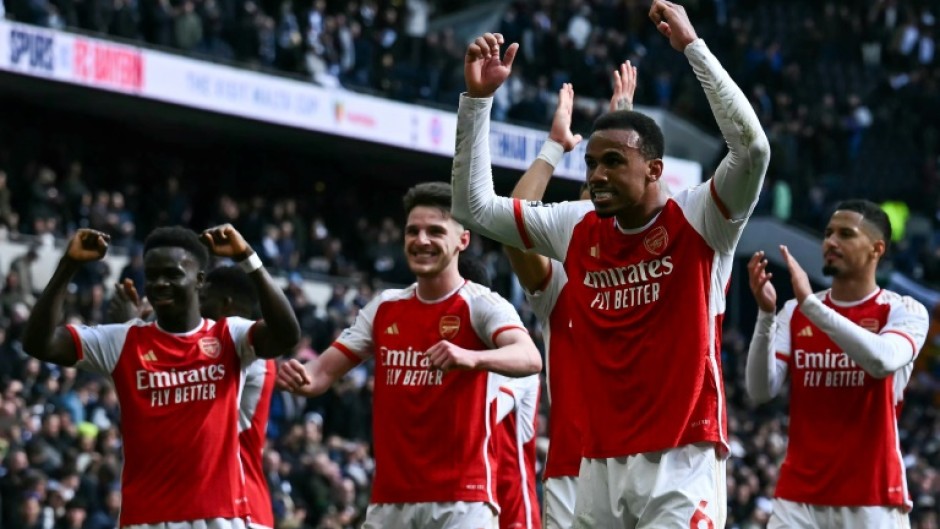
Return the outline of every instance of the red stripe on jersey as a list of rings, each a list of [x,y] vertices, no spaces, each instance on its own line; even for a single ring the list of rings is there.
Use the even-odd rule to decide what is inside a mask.
[[[790,357],[788,357],[790,356],[780,352],[776,352],[775,355],[776,359],[786,362],[788,362]]]
[[[518,199],[513,199],[513,209],[516,227],[525,248],[530,250],[533,246],[525,228],[524,218],[522,210],[522,202]]]
[[[342,353],[349,359],[357,364],[361,363],[362,359],[351,350],[347,347],[341,343],[337,341],[332,344],[333,348],[334,347]]]
[[[501,386],[498,390],[509,395],[513,397],[515,396],[513,391],[505,386]]]
[[[905,333],[895,330],[886,330],[881,334],[889,334],[887,333],[895,334],[901,336],[907,340],[910,344],[913,352],[912,357],[916,358],[919,352],[917,347],[915,343],[911,337]]]
[[[492,338],[494,345],[498,336],[502,333],[506,331],[513,330],[521,330],[527,333],[526,329],[524,328],[513,325],[504,327],[498,329],[493,333]]]
[[[545,290],[549,284],[553,275],[553,268],[549,260],[545,260],[542,262],[548,263],[548,272],[543,280],[538,285],[534,292],[541,292]]]
[[[80,338],[78,332],[74,329],[72,325],[66,325],[65,327],[69,332],[71,334],[76,351],[76,355],[77,361],[81,361],[84,356],[81,339]]]
[[[710,189],[711,195],[717,207],[721,213],[726,219],[731,220],[731,213],[718,194],[715,186],[714,179],[712,179],[710,185]]]

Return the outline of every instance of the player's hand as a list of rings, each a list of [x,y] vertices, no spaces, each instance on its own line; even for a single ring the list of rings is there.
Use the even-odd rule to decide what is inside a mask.
[[[683,6],[674,3],[666,0],[654,0],[649,13],[649,17],[656,25],[659,32],[668,38],[672,47],[682,53],[687,46],[698,38],[694,29]]]
[[[127,278],[124,281],[115,285],[114,293],[108,305],[107,313],[108,321],[114,323],[122,323],[137,318],[143,318],[142,311],[142,303],[138,293],[131,279]]]
[[[768,262],[763,251],[756,251],[749,261],[747,267],[749,275],[749,285],[760,309],[765,312],[776,312],[776,292],[774,287],[770,281],[772,274],[766,270]]]
[[[238,231],[230,224],[226,224],[210,228],[202,232],[201,239],[208,247],[213,254],[217,256],[232,258],[238,260],[245,258],[253,251]]]
[[[426,353],[428,357],[430,369],[435,369],[447,372],[453,370],[470,370],[475,369],[478,352],[467,350],[457,346],[450,342],[442,340],[430,348]]]
[[[312,380],[305,366],[299,361],[295,359],[291,359],[279,365],[275,382],[277,387],[292,393],[307,394],[312,392]]]
[[[791,279],[792,287],[797,301],[800,305],[808,296],[812,295],[812,288],[806,273],[797,261],[789,252],[787,246],[780,244],[780,250],[786,263]]]
[[[582,140],[582,136],[573,134],[571,128],[574,97],[574,92],[572,84],[568,83],[564,83],[558,94],[558,102],[549,135],[549,139],[561,144],[566,152],[571,152]]]
[[[475,39],[468,47],[465,58],[465,77],[468,96],[476,98],[490,98],[509,76],[518,47],[518,43],[513,43],[506,49],[504,57],[500,59],[500,47],[505,43],[502,34],[496,33],[487,33]]]
[[[82,262],[88,262],[102,259],[106,255],[110,240],[110,235],[96,230],[88,229],[78,229],[70,241],[66,252],[66,256],[75,261]]]
[[[615,70],[612,75],[613,93],[609,106],[609,111],[626,110],[633,110],[633,101],[637,83],[637,68],[628,60],[620,65],[619,70]]]

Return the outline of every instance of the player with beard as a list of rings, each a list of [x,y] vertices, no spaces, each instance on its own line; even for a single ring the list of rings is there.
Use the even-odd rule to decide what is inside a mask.
[[[814,293],[806,274],[784,245],[780,247],[788,268],[795,298],[787,301],[775,317],[776,295],[763,251],[754,254],[748,264],[750,286],[760,309],[749,351],[746,372],[747,392],[757,403],[764,403],[779,394],[789,376],[789,439],[786,457],[780,470],[769,528],[866,529],[910,528],[908,513],[912,507],[897,427],[898,413],[916,356],[925,342],[929,323],[926,308],[912,298],[878,287],[875,272],[891,241],[891,222],[878,205],[866,200],[848,200],[838,205],[826,228],[822,246],[825,275],[833,277],[831,288]]]
[[[540,355],[511,304],[485,287],[465,280],[458,271],[458,255],[468,246],[470,233],[451,216],[451,188],[446,183],[435,182],[415,185],[405,195],[404,253],[417,282],[407,288],[383,291],[359,312],[356,321],[321,356],[305,365],[293,360],[280,366],[277,384],[306,396],[320,395],[354,366],[373,358],[375,362],[374,426],[375,475],[364,529],[452,529],[493,527],[496,519],[495,460],[491,448],[495,416],[491,406],[499,387],[489,371],[509,376],[528,376],[541,371]]]
[[[63,318],[63,304],[71,278],[83,263],[102,259],[108,250],[109,235],[89,229],[78,229],[28,320],[23,335],[24,351],[40,360],[94,371],[112,379],[120,402],[123,452],[121,527],[139,529],[173,526],[183,528],[236,529],[245,527],[248,511],[238,445],[238,396],[242,372],[256,357],[274,357],[291,352],[299,340],[300,329],[290,305],[261,264],[259,257],[230,224],[205,230],[201,237],[187,229],[176,227],[157,228],[147,237],[144,250],[145,292],[156,316],[156,322],[133,321],[108,325],[55,325]],[[263,320],[253,321],[236,317],[213,321],[201,317],[198,296],[204,280],[209,253],[237,260],[258,292]]]

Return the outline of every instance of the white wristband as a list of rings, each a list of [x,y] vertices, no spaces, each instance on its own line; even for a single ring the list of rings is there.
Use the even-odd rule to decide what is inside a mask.
[[[237,263],[241,270],[249,274],[261,268],[262,268],[263,264],[257,252],[254,252],[246,258],[242,260]]]
[[[546,139],[537,158],[541,159],[553,167],[557,167],[560,163],[565,153],[564,148],[561,144],[550,139]]]

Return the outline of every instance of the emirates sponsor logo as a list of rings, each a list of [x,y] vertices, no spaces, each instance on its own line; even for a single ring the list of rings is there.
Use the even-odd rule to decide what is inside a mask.
[[[452,339],[458,334],[461,323],[460,317],[452,315],[448,315],[442,317],[439,323],[439,331],[442,338],[447,340]]]
[[[799,349],[795,350],[795,364],[797,369],[859,369],[858,364],[844,352],[834,352],[827,348],[824,352],[812,352]]]
[[[649,261],[642,261],[636,264],[594,271],[586,271],[584,281],[584,285],[591,288],[600,289],[620,287],[645,283],[671,274],[674,268],[671,256],[667,256],[662,258]]]
[[[649,232],[644,239],[644,247],[652,254],[657,256],[662,254],[668,244],[668,234],[666,230],[663,226],[658,226]]]
[[[202,353],[211,359],[215,359],[219,357],[221,353],[221,345],[219,340],[214,337],[199,338],[198,345]]]

